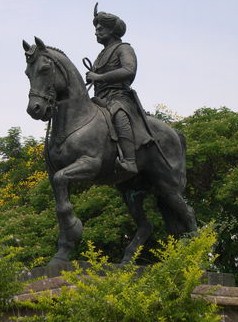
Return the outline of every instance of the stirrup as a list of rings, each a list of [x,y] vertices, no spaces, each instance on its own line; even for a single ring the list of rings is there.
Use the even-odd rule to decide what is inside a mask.
[[[134,174],[137,174],[138,172],[137,166],[135,162],[135,160],[130,160],[130,161],[125,159],[121,160],[118,157],[116,160],[116,165],[123,169],[124,170],[128,172],[130,172]]]

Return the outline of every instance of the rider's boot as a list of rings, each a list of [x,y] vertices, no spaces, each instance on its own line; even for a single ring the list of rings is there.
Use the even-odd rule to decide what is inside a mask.
[[[118,159],[117,160],[118,165],[124,169],[125,170],[132,173],[138,173],[137,164],[136,166],[135,157],[135,149],[134,142],[131,141],[126,138],[120,137],[118,138],[121,151],[122,149],[123,158],[122,160]]]
[[[128,116],[127,115],[123,110],[119,110],[114,117],[114,122],[116,130],[118,137],[119,145],[122,151],[123,157],[123,159],[118,158],[117,161],[117,165],[119,165],[124,170],[134,174],[138,173],[136,162],[135,147],[133,138],[133,134]]]

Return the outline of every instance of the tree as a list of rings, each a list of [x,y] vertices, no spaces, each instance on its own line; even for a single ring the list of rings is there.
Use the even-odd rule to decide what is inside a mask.
[[[238,135],[238,114],[227,108],[223,107],[218,109],[206,108],[199,109],[191,116],[170,124],[184,134],[187,141],[187,176],[188,182],[185,196],[194,208],[199,226],[203,226],[215,218],[218,235],[217,252],[221,255],[216,262],[218,269],[224,272],[237,272],[238,250],[237,244],[238,236],[238,223],[237,219],[238,207],[238,147],[237,143]],[[19,130],[12,129],[7,137],[0,139],[0,153],[2,157],[0,164],[0,207],[1,211],[0,224],[2,237],[5,233],[14,235],[16,239],[20,239],[25,247],[29,243],[26,254],[26,261],[37,256],[47,257],[53,255],[54,249],[53,242],[56,238],[57,233],[53,197],[44,167],[43,144],[31,138],[22,140]],[[72,201],[75,206],[75,212],[82,220],[85,228],[83,238],[83,242],[73,255],[74,259],[79,257],[83,247],[84,250],[89,238],[114,261],[119,260],[126,245],[134,234],[134,224],[118,193],[113,188],[105,187],[92,187],[84,191],[76,186],[72,191]],[[155,240],[165,239],[165,232],[161,217],[155,207],[156,202],[152,197],[148,197],[145,203],[146,212],[151,220],[155,225],[154,234],[147,244],[147,249],[154,247]],[[151,260],[145,248],[144,256],[147,262]],[[14,229],[21,225],[21,233]],[[19,152],[12,154],[10,147],[14,150]],[[50,249],[46,247],[51,242]],[[28,226],[33,221],[34,225]],[[45,233],[40,233],[42,228]],[[47,252],[42,251],[47,248]]]
[[[238,135],[238,114],[225,107],[217,109],[204,107],[196,111],[193,115],[173,125],[185,135],[187,142],[187,171],[188,185],[186,190],[188,199],[192,204],[195,210],[199,224],[202,225],[213,219],[216,219],[216,228],[219,234],[218,239],[217,251],[220,255],[217,261],[218,268],[226,272],[237,272],[238,258],[238,249],[237,245],[238,231],[238,223],[237,219],[238,207],[238,147],[237,143]]]
[[[167,107],[167,105],[161,103],[156,106],[155,117],[166,123],[171,124],[182,119],[182,117],[178,115],[179,114],[173,112],[170,108]]]
[[[8,130],[8,135],[5,137],[0,138],[0,155],[1,155],[3,159],[9,159],[12,157],[16,157],[21,151],[21,141],[20,143],[21,137],[21,129],[18,127],[14,127]]]
[[[0,156],[2,156],[0,163],[0,172],[1,176],[0,183],[0,206],[7,205],[11,206],[20,203],[24,203],[27,199],[28,193],[36,184],[47,176],[44,165],[43,154],[43,143],[38,141],[31,137],[23,139],[22,140],[20,128],[11,128],[8,132],[8,136],[0,138]]]

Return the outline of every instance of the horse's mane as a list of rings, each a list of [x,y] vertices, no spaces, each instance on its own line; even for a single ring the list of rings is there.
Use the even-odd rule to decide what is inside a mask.
[[[66,57],[68,58],[66,54],[61,50],[55,47],[47,46],[45,47],[48,49],[50,49],[56,51],[60,53]]]
[[[46,46],[46,48],[50,50],[55,52],[56,56],[58,56],[54,61],[58,66],[63,74],[65,75],[65,70],[67,75],[64,77],[67,78],[69,74],[68,75],[67,70],[73,70],[74,68],[74,72],[72,73],[74,80],[80,83],[82,85],[77,87],[79,88],[77,89],[81,88],[81,90],[84,94],[87,93],[87,90],[84,84],[84,81],[81,75],[76,67],[67,55],[61,50],[55,47],[50,46]],[[58,59],[63,64],[64,68],[64,69],[62,69],[61,64],[58,63]],[[60,53],[63,57],[60,58]]]

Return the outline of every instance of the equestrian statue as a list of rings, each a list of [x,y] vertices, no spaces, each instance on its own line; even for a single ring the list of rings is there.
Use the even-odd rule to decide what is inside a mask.
[[[115,15],[98,11],[95,5],[93,23],[95,27],[97,41],[104,47],[93,65],[87,57],[83,60],[88,69],[86,76],[87,85],[76,67],[62,51],[45,45],[41,39],[35,37],[35,42],[32,46],[23,40],[23,47],[25,52],[27,67],[25,72],[30,81],[29,101],[27,111],[32,118],[37,120],[48,121],[48,126],[45,145],[45,160],[56,203],[56,210],[59,226],[58,250],[48,265],[55,265],[69,260],[70,253],[81,238],[83,226],[79,218],[75,216],[69,196],[69,186],[75,182],[84,183],[114,185],[120,192],[137,226],[135,236],[125,250],[122,263],[128,263],[139,246],[144,244],[152,232],[152,225],[148,220],[143,208],[143,200],[148,193],[152,193],[156,197],[158,208],[163,217],[168,233],[178,237],[196,231],[197,227],[193,209],[187,204],[182,195],[186,186],[185,139],[181,134],[153,116],[146,115],[135,91],[130,87],[136,75],[137,63],[135,52],[130,44],[122,42],[121,38],[126,32],[126,23]],[[94,86],[95,97],[90,98],[86,85]]]

